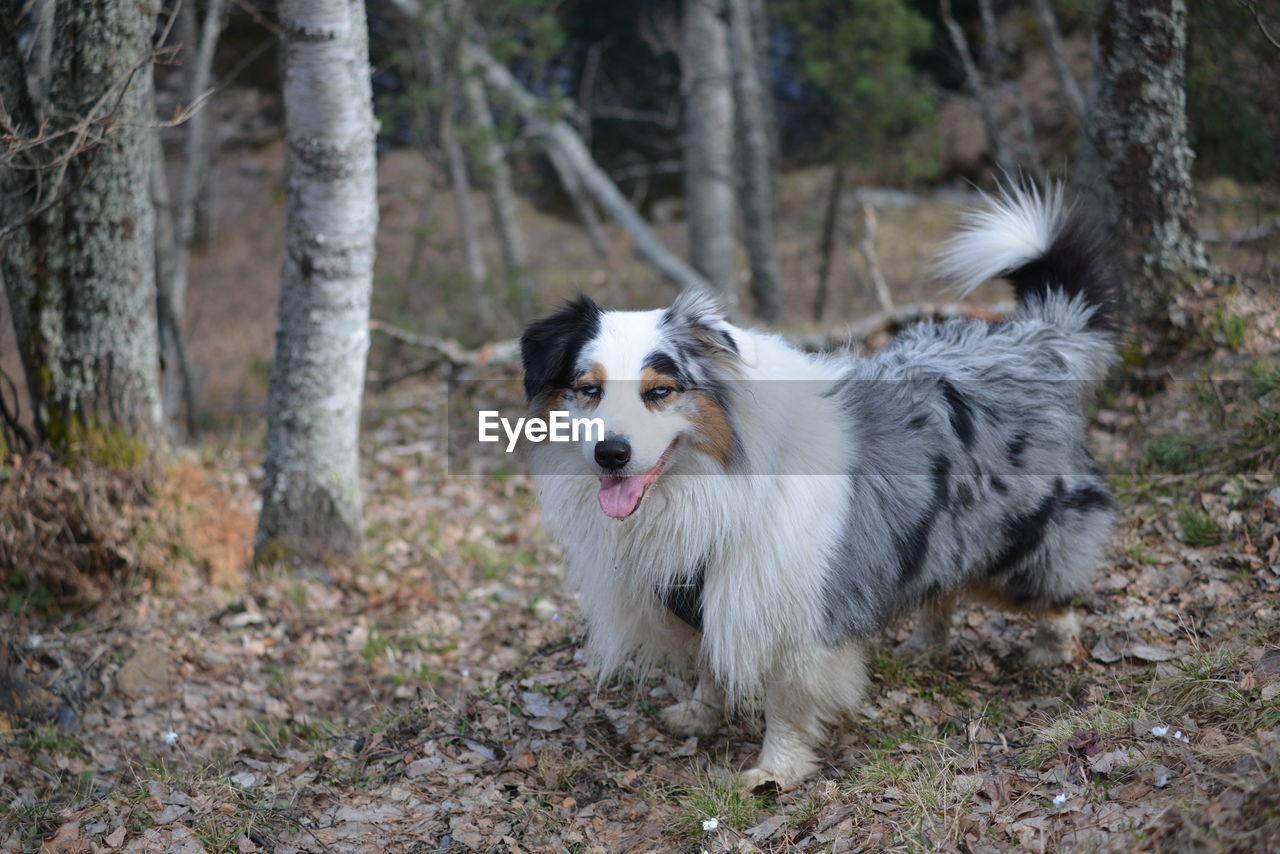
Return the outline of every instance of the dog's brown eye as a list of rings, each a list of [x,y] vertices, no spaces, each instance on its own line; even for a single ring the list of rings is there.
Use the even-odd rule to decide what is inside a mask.
[[[591,384],[579,386],[574,390],[578,393],[589,398],[596,398],[600,397],[602,390],[599,385]]]
[[[660,386],[651,389],[644,393],[643,399],[647,401],[654,402],[662,400],[668,397],[675,392],[675,388],[668,386]]]

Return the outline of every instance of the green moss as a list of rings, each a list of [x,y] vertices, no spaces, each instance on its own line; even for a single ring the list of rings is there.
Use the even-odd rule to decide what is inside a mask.
[[[45,423],[46,437],[52,450],[66,461],[84,460],[100,466],[121,469],[138,467],[148,458],[148,446],[142,438],[129,432],[121,425],[104,421],[93,415],[87,416],[59,411],[48,415]]]

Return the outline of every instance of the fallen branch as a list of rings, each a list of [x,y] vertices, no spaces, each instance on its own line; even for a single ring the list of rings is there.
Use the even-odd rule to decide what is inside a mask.
[[[666,278],[683,289],[711,290],[706,280],[691,267],[667,250],[639,213],[621,193],[616,185],[594,160],[579,134],[564,121],[547,118],[544,105],[515,79],[505,67],[480,46],[468,41],[463,46],[464,54],[469,64],[482,70],[486,84],[498,99],[519,115],[538,134],[546,148],[556,150],[563,165],[577,173],[583,191],[616,223],[626,230],[632,238],[637,255],[651,264]]]
[[[422,373],[443,373],[450,379],[466,378],[487,367],[503,367],[520,364],[519,340],[511,339],[490,343],[476,349],[468,349],[455,340],[416,334],[377,320],[370,320],[368,328],[371,333],[378,333],[392,340],[427,352],[426,356],[387,374],[370,373],[367,379],[370,384],[382,390],[403,379]]]

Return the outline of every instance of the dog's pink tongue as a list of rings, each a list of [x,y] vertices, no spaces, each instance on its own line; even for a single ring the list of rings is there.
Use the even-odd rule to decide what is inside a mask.
[[[645,486],[645,475],[637,475],[628,477],[602,477],[598,498],[601,508],[610,517],[620,519],[629,516],[636,508],[643,494]]]

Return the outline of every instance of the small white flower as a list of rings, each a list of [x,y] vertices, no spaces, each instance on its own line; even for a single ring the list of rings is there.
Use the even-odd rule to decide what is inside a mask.
[[[179,739],[179,734],[174,731],[169,731],[164,736],[164,740],[166,744],[171,746],[176,744]]]
[[[709,818],[702,821],[702,827],[704,831],[713,831],[718,829],[718,818]]]
[[[1169,782],[1169,776],[1166,772],[1159,775],[1159,776],[1156,782],[1157,787],[1165,787]]]
[[[553,613],[552,617],[552,621],[558,621],[561,619],[561,615],[558,613]]]
[[[461,676],[464,678],[469,678],[469,669],[465,668],[461,670]]]
[[[1053,804],[1055,807],[1059,807],[1065,804],[1069,797],[1064,793],[1060,793],[1053,798]]]
[[[26,646],[30,649],[36,649],[43,645],[43,636],[37,633],[30,633],[26,639]]]
[[[1156,726],[1151,728],[1151,733],[1153,736],[1160,737],[1164,736],[1169,732],[1169,727],[1165,726]]]

